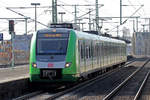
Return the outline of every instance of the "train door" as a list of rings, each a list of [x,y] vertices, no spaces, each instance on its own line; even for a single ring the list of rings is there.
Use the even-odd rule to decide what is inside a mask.
[[[114,44],[112,42],[112,62],[114,65]]]
[[[110,41],[110,64],[112,64],[112,43]]]
[[[104,66],[104,43],[102,41],[101,46],[101,54],[102,66]]]
[[[81,73],[80,67],[81,69],[81,63],[80,65],[81,61],[81,44],[79,39],[78,41],[78,47],[77,45],[78,49],[76,51],[76,67],[78,68],[78,72]]]
[[[117,47],[115,43],[114,47],[115,45],[115,51],[114,49],[115,55],[115,63],[117,63]]]
[[[111,43],[111,64],[113,64],[113,43]]]
[[[84,72],[84,49],[83,40],[79,40],[79,44],[78,42],[79,48],[78,47],[79,51],[79,59],[80,69],[80,73]]]
[[[91,69],[93,69],[94,65],[94,61],[93,63],[94,59],[93,60],[94,52],[94,45],[93,47],[94,42],[92,40],[91,43],[91,58],[92,64]]]
[[[96,55],[97,63],[96,67],[99,68],[99,44],[97,40],[96,47]]]
[[[93,42],[93,69],[97,66],[97,62],[96,51],[96,44],[97,43]]]
[[[86,70],[86,48],[85,50],[86,46],[86,42],[87,41],[83,40],[83,52],[84,64],[84,73]]]
[[[115,50],[114,43],[112,43],[112,49],[113,47],[112,55],[113,65],[115,62]]]
[[[107,67],[109,63],[109,62],[108,49],[108,43],[106,41],[106,49],[105,47],[106,51],[106,63],[105,61],[106,65]]]
[[[101,53],[100,46],[100,41],[98,41],[98,52],[99,64],[99,69],[101,66],[101,62],[100,59],[101,61],[100,57],[101,59],[100,54],[101,54],[100,51]]]
[[[122,61],[121,52],[121,44],[119,44],[119,55],[120,61]]]
[[[107,59],[107,55],[106,52],[107,54],[106,46],[106,42],[104,42],[103,46],[104,58],[104,66],[106,66]]]
[[[85,47],[86,60],[86,71],[92,70],[91,69],[91,64],[90,51],[90,40],[86,40]]]
[[[89,60],[90,64],[90,68],[91,70],[93,65],[92,60],[92,41],[89,41]]]
[[[108,53],[109,59],[109,66],[111,63],[111,42],[109,42],[108,45],[108,52],[109,54]]]
[[[99,55],[100,63],[100,67],[102,67],[102,43],[103,42],[99,41]]]
[[[117,43],[117,64],[119,60],[119,47],[118,49],[119,45]]]
[[[109,46],[109,42],[107,42],[107,60],[108,66],[110,63],[110,51]]]

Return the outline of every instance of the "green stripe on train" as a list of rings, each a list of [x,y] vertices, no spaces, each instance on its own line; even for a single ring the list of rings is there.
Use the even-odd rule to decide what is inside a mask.
[[[36,62],[36,34],[34,34],[31,41],[30,53],[30,57],[29,68],[30,78],[31,82],[33,77],[31,76],[34,74],[39,74],[40,72],[40,70],[36,68],[32,67],[32,63],[35,62]]]
[[[66,74],[76,74],[76,69],[77,71],[76,66],[76,56],[75,52],[76,48],[76,36],[74,31],[72,30],[70,33],[70,35],[68,43],[67,53],[66,58],[66,62],[71,62],[72,63],[70,67],[68,68],[64,68],[63,71],[63,75]]]

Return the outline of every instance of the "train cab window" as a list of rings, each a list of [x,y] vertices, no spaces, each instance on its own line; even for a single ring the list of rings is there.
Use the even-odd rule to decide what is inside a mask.
[[[49,39],[45,38],[39,38],[37,41],[37,52],[35,52],[39,55],[48,55],[46,54],[55,55],[65,55],[67,51],[68,42],[68,38],[54,38],[56,39],[47,38]]]

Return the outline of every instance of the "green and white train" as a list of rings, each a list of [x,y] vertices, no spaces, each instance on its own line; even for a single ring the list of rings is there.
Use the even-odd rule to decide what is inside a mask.
[[[123,41],[106,37],[96,35],[83,32],[80,32],[72,29],[62,28],[49,28],[51,29],[46,29],[40,30],[35,33],[32,38],[30,50],[30,81],[33,82],[73,82],[77,81],[82,78],[90,77],[92,75],[101,73],[120,65],[122,65],[126,62],[127,58],[126,53],[126,43]]]

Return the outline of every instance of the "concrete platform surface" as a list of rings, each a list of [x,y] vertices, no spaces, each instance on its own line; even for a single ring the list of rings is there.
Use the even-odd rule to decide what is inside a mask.
[[[22,65],[12,68],[13,67],[7,68],[0,68],[0,83],[9,82],[10,81],[22,79],[30,77],[29,76],[29,65],[28,64],[26,65]]]

